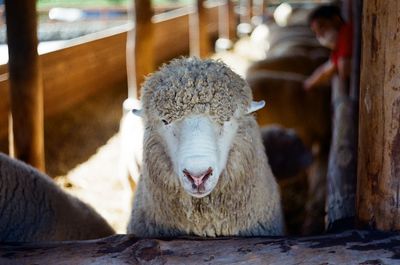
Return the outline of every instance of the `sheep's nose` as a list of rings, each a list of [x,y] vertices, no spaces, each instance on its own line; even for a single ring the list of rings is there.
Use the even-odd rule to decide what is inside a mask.
[[[184,175],[188,178],[191,183],[195,185],[195,187],[199,187],[201,185],[212,175],[213,170],[210,166],[208,169],[200,173],[194,173],[185,168],[183,171]]]

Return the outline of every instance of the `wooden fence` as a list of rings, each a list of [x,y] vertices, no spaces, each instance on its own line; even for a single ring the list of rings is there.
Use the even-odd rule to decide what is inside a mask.
[[[112,28],[101,32],[89,35],[69,41],[63,48],[40,55],[42,68],[44,91],[44,117],[60,113],[96,93],[126,83],[126,43],[129,26],[125,25],[116,28]],[[177,56],[189,54],[189,22],[190,8],[183,8],[153,16],[155,36],[154,60],[157,65]],[[0,139],[6,137],[8,129],[9,97],[8,76],[7,65],[0,65]],[[218,5],[206,7],[208,20],[207,31],[213,39],[217,39],[218,29]]]

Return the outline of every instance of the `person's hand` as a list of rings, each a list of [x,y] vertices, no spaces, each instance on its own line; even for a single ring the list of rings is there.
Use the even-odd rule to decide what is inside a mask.
[[[308,78],[307,79],[303,81],[303,88],[305,91],[309,91],[313,89],[314,87],[314,81],[313,79],[315,78],[310,77]]]

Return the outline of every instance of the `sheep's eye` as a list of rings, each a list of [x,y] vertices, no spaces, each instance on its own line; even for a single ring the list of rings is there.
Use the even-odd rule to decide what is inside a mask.
[[[164,125],[168,125],[170,123],[166,120],[164,119],[160,120],[162,121]]]

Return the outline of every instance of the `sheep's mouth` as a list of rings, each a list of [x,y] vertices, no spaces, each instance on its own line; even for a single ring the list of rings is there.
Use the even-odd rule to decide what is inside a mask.
[[[204,182],[199,186],[194,185],[196,184],[192,184],[193,193],[197,195],[204,195],[202,194],[206,193],[205,187],[205,183]]]

